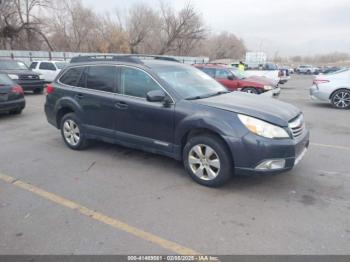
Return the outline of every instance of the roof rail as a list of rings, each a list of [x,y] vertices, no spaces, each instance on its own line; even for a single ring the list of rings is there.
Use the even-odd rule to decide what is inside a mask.
[[[167,61],[176,62],[180,63],[180,61],[173,57],[169,56],[152,55],[133,54],[130,56],[137,57],[142,59],[149,58],[153,58],[155,60],[160,60]]]
[[[87,62],[106,61],[113,61],[126,62],[139,64],[143,64],[141,60],[138,58],[131,55],[88,55],[86,56],[81,56],[73,57],[70,62],[71,63]]]

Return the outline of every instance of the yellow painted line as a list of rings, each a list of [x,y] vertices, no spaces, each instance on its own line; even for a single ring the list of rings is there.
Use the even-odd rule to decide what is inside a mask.
[[[343,146],[333,145],[324,144],[316,143],[311,143],[311,145],[315,146],[324,147],[338,149],[346,150],[350,150],[350,147]]]
[[[1,173],[0,174],[0,180],[4,181],[17,187],[25,190],[35,194],[45,199],[53,202],[59,205],[66,207],[75,211],[90,218],[110,226],[114,228],[125,232],[135,236],[141,239],[148,241],[176,254],[185,255],[201,255],[198,252],[183,246],[176,243],[162,238],[137,228],[129,225],[119,220],[110,217],[101,213],[92,210],[75,202],[62,197],[39,188],[23,181],[19,180]]]

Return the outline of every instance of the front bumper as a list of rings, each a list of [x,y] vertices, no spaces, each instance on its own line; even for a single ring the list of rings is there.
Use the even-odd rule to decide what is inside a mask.
[[[269,91],[265,92],[261,94],[263,96],[272,97],[276,98],[279,97],[279,96],[281,92],[281,88],[279,87],[277,87]]]
[[[16,80],[16,83],[22,87],[24,91],[33,91],[39,89],[43,89],[45,84],[45,81],[43,80]]]
[[[265,138],[249,133],[247,135],[240,139],[229,137],[225,137],[226,141],[230,147],[234,161],[235,171],[236,174],[270,174],[286,172],[292,169],[295,165],[299,163],[304,156],[309,145],[309,131],[305,130],[302,136],[301,136],[296,139],[271,139]],[[283,168],[268,170],[258,170],[257,167],[264,162],[271,160],[279,160],[282,159],[286,161]]]
[[[0,112],[5,112],[18,109],[21,108],[25,108],[25,100],[23,97],[22,99],[12,100],[13,101],[0,102]]]

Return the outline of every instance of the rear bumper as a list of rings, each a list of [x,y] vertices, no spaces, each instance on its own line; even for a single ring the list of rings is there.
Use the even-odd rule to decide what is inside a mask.
[[[312,87],[311,85],[309,92],[310,90],[310,98],[315,101],[322,102],[330,102],[329,96],[331,95],[327,92],[324,92],[320,91],[320,89],[316,87],[318,86],[313,85]]]
[[[11,101],[1,102],[0,103],[0,112],[5,112],[18,109],[21,108],[25,108],[25,99],[23,98],[21,99]]]
[[[45,84],[45,81],[43,80],[16,80],[16,83],[20,85],[23,89],[25,91],[33,91],[39,89],[43,89]]]
[[[298,164],[305,154],[309,144],[309,131],[306,130],[302,136],[297,139],[269,139],[257,136],[251,133],[240,139],[229,137],[225,137],[226,141],[228,144],[232,153],[236,174],[271,174],[282,173],[291,170],[297,164]],[[284,168],[267,170],[258,170],[257,167],[268,160],[285,160]]]
[[[59,128],[59,126],[57,124],[56,115],[52,107],[53,106],[51,106],[46,103],[44,107],[45,113],[47,120],[49,123],[57,128]]]

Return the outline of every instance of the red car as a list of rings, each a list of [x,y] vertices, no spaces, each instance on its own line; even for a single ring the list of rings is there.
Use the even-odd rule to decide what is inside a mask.
[[[228,68],[222,65],[208,64],[196,64],[195,67],[201,70],[209,75],[225,86],[228,90],[233,91],[241,91],[249,93],[260,94],[265,93],[269,91],[272,96],[278,96],[280,92],[280,88],[279,88],[277,83],[272,80],[265,77],[253,76],[249,77],[245,77],[243,73],[238,71],[234,69]]]

